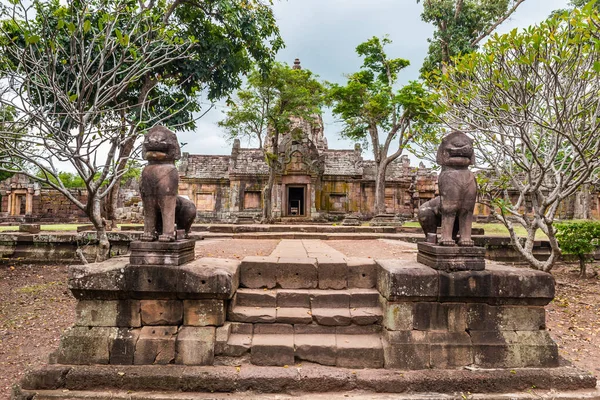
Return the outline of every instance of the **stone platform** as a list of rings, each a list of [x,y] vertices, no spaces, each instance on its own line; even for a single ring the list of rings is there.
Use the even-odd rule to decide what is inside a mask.
[[[560,367],[557,348],[545,329],[545,305],[554,298],[554,279],[550,274],[488,262],[485,270],[448,272],[435,269],[412,260],[377,260],[347,257],[318,240],[283,240],[269,257],[247,257],[241,261],[203,258],[181,265],[132,265],[126,258],[69,268],[69,287],[78,300],[76,325],[64,333],[59,348],[50,359],[55,364],[27,376],[22,386],[30,391],[50,389],[48,381],[58,380],[67,390],[91,390],[113,388],[117,390],[210,391],[253,390],[264,392],[316,391],[359,390],[397,392],[434,390],[419,379],[429,374],[444,383],[442,391],[508,391],[512,375],[528,377],[515,391],[543,383],[549,389],[594,388],[595,379],[573,368]],[[106,383],[118,376],[115,384]]]
[[[485,269],[485,259],[486,249],[483,247],[442,246],[426,242],[419,242],[418,247],[417,262],[421,263],[437,270],[450,272],[459,271],[479,271]]]
[[[195,240],[186,239],[172,242],[155,242],[133,241],[130,245],[130,263],[133,265],[174,265],[176,266],[188,263],[194,259]]]

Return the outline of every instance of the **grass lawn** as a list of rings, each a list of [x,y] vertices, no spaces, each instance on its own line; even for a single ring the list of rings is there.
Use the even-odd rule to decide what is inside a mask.
[[[78,224],[53,224],[41,225],[40,227],[42,231],[77,231],[77,226],[86,225],[85,224]],[[18,231],[19,227],[17,226],[0,226],[0,232],[5,231]]]
[[[485,234],[491,236],[508,236],[508,231],[501,223],[474,223],[472,227],[482,228],[485,230]],[[41,225],[41,231],[76,231],[77,227],[86,224],[81,223],[77,224],[53,224]],[[0,232],[7,231],[18,231],[18,226],[0,226]],[[526,230],[520,226],[515,226],[516,231],[519,236],[526,236]],[[420,227],[419,223],[415,221],[409,221],[402,226],[411,227]],[[541,239],[545,239],[547,237],[539,230],[536,236]]]
[[[472,227],[479,228],[483,228],[485,232],[485,235],[494,236],[507,236],[509,235],[508,231],[505,226],[499,223],[474,223]],[[526,236],[527,234],[526,229],[519,225],[515,225],[515,230],[518,236]],[[419,223],[415,221],[409,221],[402,226],[411,227],[420,227]],[[538,231],[535,236],[539,239],[545,239],[547,238],[545,234],[539,230]]]

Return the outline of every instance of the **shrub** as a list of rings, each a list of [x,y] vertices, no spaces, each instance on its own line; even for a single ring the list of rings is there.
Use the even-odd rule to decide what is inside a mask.
[[[600,223],[593,221],[576,222],[562,223],[556,225],[557,232],[556,237],[563,254],[572,254],[578,257],[580,265],[580,276],[585,277],[586,273],[586,261],[589,261],[591,255],[595,250],[598,245],[598,241],[600,238]]]

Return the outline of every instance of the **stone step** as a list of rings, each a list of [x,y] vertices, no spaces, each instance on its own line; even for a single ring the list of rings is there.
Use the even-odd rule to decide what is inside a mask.
[[[240,268],[240,287],[259,289],[264,288],[271,289],[277,287],[287,289],[317,289],[374,288],[377,280],[377,265],[374,260],[367,258],[345,258],[323,252],[320,253],[316,251],[305,253],[313,256],[291,257],[290,254],[298,254],[294,251],[284,256],[283,252],[273,253],[283,255],[277,256],[272,255],[267,257],[253,256],[246,257],[242,260]]]
[[[233,298],[233,305],[244,307],[285,308],[283,307],[300,308],[347,308],[370,307],[380,307],[379,299],[380,295],[377,289],[346,289],[342,290],[296,289],[257,289],[239,288]]]
[[[311,324],[314,320],[316,324],[329,326],[367,325],[381,323],[383,314],[380,306],[378,290],[372,289],[358,289],[336,290],[276,289],[269,290],[255,289],[239,289],[234,297],[229,310],[227,319],[232,322],[255,323]]]
[[[225,335],[217,334],[216,357],[240,357],[249,356],[250,362],[255,365],[268,366],[284,366],[303,361],[314,362],[323,365],[335,366],[349,368],[383,368],[384,356],[380,326],[324,326],[313,324],[302,325],[280,324],[257,324],[227,323],[224,327],[218,328],[223,332],[230,332],[225,342]]]

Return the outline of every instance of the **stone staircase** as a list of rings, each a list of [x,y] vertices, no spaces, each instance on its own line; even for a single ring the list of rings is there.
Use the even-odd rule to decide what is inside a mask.
[[[319,241],[289,241],[283,240],[269,257],[247,258],[241,262],[240,286],[229,305],[226,325],[217,329],[215,350],[216,362],[235,363],[234,357],[248,357],[251,364],[267,366],[282,366],[304,361],[315,362],[324,365],[353,368],[382,368],[384,363],[381,335],[382,310],[379,293],[375,286],[375,263],[368,259],[356,259],[346,260],[342,254]]]

